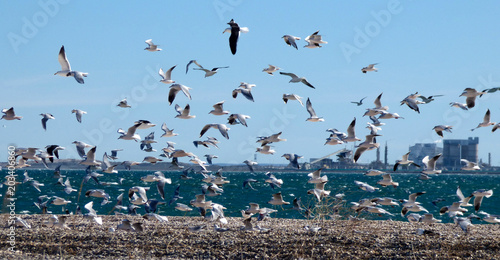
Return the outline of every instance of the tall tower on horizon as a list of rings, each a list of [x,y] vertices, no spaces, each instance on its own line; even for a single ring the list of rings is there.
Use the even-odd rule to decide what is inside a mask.
[[[388,166],[388,151],[387,140],[385,144],[384,157],[384,168],[386,169]]]

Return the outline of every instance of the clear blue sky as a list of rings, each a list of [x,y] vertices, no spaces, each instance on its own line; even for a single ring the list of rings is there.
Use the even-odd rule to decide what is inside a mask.
[[[386,120],[378,142],[389,145],[389,162],[394,162],[415,143],[441,141],[432,128],[440,124],[454,125],[453,133],[445,133],[445,138],[462,139],[472,136],[480,137],[479,157],[486,161],[488,152],[492,153],[493,164],[500,165],[498,150],[500,133],[491,133],[491,128],[469,131],[481,121],[487,109],[491,109],[492,121],[500,121],[499,93],[486,95],[479,99],[475,108],[465,112],[449,106],[450,101],[465,102],[465,98],[459,96],[466,87],[481,89],[500,86],[500,36],[497,22],[500,5],[497,1],[467,2],[443,1],[422,3],[414,1],[379,1],[300,3],[276,1],[151,1],[131,4],[97,1],[55,1],[0,2],[2,60],[0,64],[1,108],[14,107],[17,114],[24,117],[19,121],[0,121],[0,156],[6,160],[8,145],[42,148],[52,143],[67,147],[61,154],[62,158],[78,158],[72,141],[79,140],[97,146],[97,159],[112,149],[125,149],[119,154],[120,160],[142,161],[145,156],[154,155],[140,150],[138,142],[118,140],[117,128],[129,128],[136,120],[145,119],[157,124],[155,128],[137,131],[143,138],[153,130],[159,143],[154,146],[159,152],[167,140],[175,142],[177,148],[192,152],[201,157],[208,153],[219,155],[216,163],[240,163],[247,159],[253,159],[257,137],[282,131],[287,142],[273,144],[276,155],[257,155],[260,163],[287,163],[281,154],[294,153],[304,156],[303,161],[342,149],[344,145],[324,146],[328,127],[345,131],[352,118],[357,117],[356,135],[362,139],[367,135],[365,109],[373,107],[373,100],[383,91],[382,103],[406,119]],[[215,130],[210,130],[200,140],[199,132],[206,123],[225,123],[227,116],[208,115],[214,104],[223,100],[229,112],[250,115],[248,126],[232,125],[227,141]],[[179,94],[171,107],[167,101],[169,86],[159,82],[158,68],[167,69],[176,64],[172,79],[191,88],[192,101]],[[73,79],[53,75],[60,69],[57,57],[61,44],[65,46],[67,56],[73,69],[90,73],[82,86]],[[325,122],[305,122],[309,115],[303,107],[293,101],[285,105],[281,98],[284,93],[293,93],[310,99],[318,115],[325,118]],[[236,55],[231,54],[228,43],[229,34],[222,34],[231,18],[251,31],[240,36]],[[398,103],[408,95],[417,91],[426,96],[443,94],[430,104],[421,105],[419,114]],[[311,89],[302,84],[288,83],[289,77],[281,75],[270,76],[261,71],[269,64],[279,66],[282,70],[306,77],[317,89]],[[185,65],[194,58],[205,67],[231,66],[206,79],[203,72],[191,70],[185,75]],[[230,92],[239,86],[240,82],[257,84],[253,91],[255,103],[240,97],[233,99]],[[328,44],[319,49],[306,49],[304,37],[318,30]],[[196,118],[191,120],[175,119],[174,103],[183,106],[189,103]],[[219,149],[195,148],[191,141],[204,140],[208,135],[220,140]],[[286,45],[281,37],[287,34],[301,37],[298,50]],[[171,138],[160,138],[163,121],[180,136]],[[47,131],[42,130],[40,113],[52,113],[56,119],[48,122]],[[150,38],[164,50],[158,52],[147,52],[144,41]],[[76,121],[72,108],[88,111],[81,124]],[[375,62],[380,71],[363,74],[361,68]],[[117,102],[126,96],[133,108],[125,109],[116,107]],[[365,163],[375,159],[375,151],[367,151],[359,161]],[[366,96],[365,105],[358,107],[350,103]]]

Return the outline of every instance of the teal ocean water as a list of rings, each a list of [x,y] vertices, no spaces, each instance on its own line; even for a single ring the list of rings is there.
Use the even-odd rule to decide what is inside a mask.
[[[329,180],[324,189],[331,191],[331,196],[342,193],[345,201],[343,215],[356,214],[347,210],[351,202],[356,202],[364,198],[387,197],[398,199],[408,199],[409,194],[422,191],[427,192],[417,199],[431,214],[447,223],[451,220],[445,215],[439,215],[439,209],[443,206],[450,205],[459,199],[455,193],[459,185],[466,197],[474,191],[480,189],[494,190],[493,197],[484,199],[480,209],[491,214],[500,214],[500,197],[495,193],[500,192],[500,175],[492,174],[449,174],[433,175],[431,180],[418,180],[418,174],[412,173],[392,173],[393,180],[399,183],[399,187],[382,187],[375,183],[382,178],[378,176],[364,176],[362,171],[349,173],[324,171],[322,175],[327,175]],[[106,174],[98,179],[102,182],[119,182],[119,178],[124,178],[122,184],[106,186],[100,185],[91,180],[83,184],[81,195],[78,201],[78,191],[69,195],[64,192],[62,186],[56,185],[57,179],[53,178],[53,170],[28,170],[29,176],[44,184],[39,192],[28,183],[16,185],[15,202],[15,213],[37,214],[41,211],[33,204],[40,195],[58,196],[71,201],[66,207],[71,212],[75,211],[77,203],[85,211],[82,206],[94,200],[94,208],[98,214],[108,214],[116,203],[117,196],[124,192],[123,203],[126,207],[129,203],[127,196],[129,188],[136,186],[151,187],[147,194],[148,198],[161,200],[155,183],[141,181],[141,177],[151,174],[155,171],[130,171],[122,170],[117,174]],[[241,216],[240,210],[244,209],[250,203],[258,203],[262,207],[274,207],[267,203],[271,198],[273,193],[281,192],[285,201],[292,203],[294,197],[300,197],[303,205],[307,207],[314,207],[318,202],[314,195],[308,195],[307,191],[314,188],[314,184],[307,183],[309,172],[278,172],[274,173],[277,178],[282,179],[284,183],[281,188],[272,189],[265,181],[266,177],[265,173],[231,172],[222,172],[230,183],[223,185],[224,194],[206,199],[226,206],[225,215],[236,217]],[[204,182],[201,174],[192,174],[190,180],[180,180],[181,171],[171,172],[163,172],[167,178],[171,178],[172,184],[167,184],[165,188],[165,199],[167,203],[173,195],[176,187],[180,184],[180,194],[183,198],[176,201],[189,205],[196,194],[201,194],[201,186]],[[62,170],[61,174],[66,175],[74,189],[80,190],[85,171],[77,170]],[[159,205],[159,214],[170,216],[200,216],[197,210],[186,213],[174,209],[175,203],[171,205]],[[407,220],[400,216],[401,207],[381,206],[385,209],[394,214],[394,216],[379,216],[368,213],[363,213],[363,217],[374,219],[380,219]],[[291,218],[305,218],[298,212],[292,209],[291,204],[273,208],[279,210],[272,217]],[[86,197],[85,192],[92,189],[104,189],[111,197],[111,202],[105,205],[101,205],[102,198]],[[355,185],[354,180],[365,182],[381,189],[371,193],[361,190]],[[249,177],[259,181],[252,184],[255,190],[242,188],[242,182]],[[8,187],[5,185],[0,189],[3,202],[2,212],[7,212],[5,196]],[[49,205],[48,210],[55,214],[63,214],[63,206]],[[17,170],[17,181],[22,182],[24,170]],[[140,214],[145,213],[143,206],[136,211]],[[437,199],[443,200],[435,205],[431,202]],[[466,215],[474,211],[473,207],[469,207]],[[3,176],[8,173],[4,169]]]

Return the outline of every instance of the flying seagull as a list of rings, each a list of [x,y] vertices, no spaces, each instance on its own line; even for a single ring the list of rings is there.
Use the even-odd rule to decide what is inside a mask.
[[[129,108],[132,106],[128,105],[127,99],[125,98],[119,102],[117,106],[124,108]]]
[[[200,139],[204,134],[204,133],[208,131],[208,129],[212,128],[217,129],[220,131],[221,135],[227,139],[229,139],[228,131],[231,129],[224,124],[206,124],[202,129],[200,133]]]
[[[171,105],[175,98],[178,92],[181,91],[185,94],[184,95],[190,99],[191,99],[191,94],[190,96],[189,90],[192,89],[188,87],[180,84],[174,84],[169,87],[170,89],[168,97],[169,105]]]
[[[468,108],[473,108],[475,105],[475,101],[477,96],[481,97],[482,95],[486,93],[487,92],[478,92],[476,89],[472,88],[467,88],[466,87],[460,96],[465,96],[466,98],[466,103]]]
[[[149,46],[144,49],[145,50],[149,51],[151,52],[160,51],[163,50],[157,47],[160,45],[155,45],[152,41],[152,39],[149,39],[144,42],[148,44],[148,45]]]
[[[193,63],[197,65],[199,68],[204,68],[195,60],[190,60],[186,66],[186,75],[189,69],[189,66]]]
[[[367,97],[363,97],[365,98],[362,98],[359,102],[351,101],[351,103],[358,105],[356,106],[361,106],[363,104],[363,100]]]
[[[433,129],[440,137],[444,137],[443,135],[443,131],[446,131],[451,133],[451,128],[452,130],[453,126],[445,125],[438,125],[433,128]]]
[[[307,43],[308,41],[308,45],[306,45],[303,47],[310,48],[318,48],[323,47],[319,44],[327,44],[327,42],[322,40],[322,36],[318,34],[320,32],[318,31],[317,31],[312,34],[306,37],[305,40]]]
[[[408,160],[410,152],[409,152],[402,156],[402,160],[397,160],[393,168],[393,171],[396,171],[399,165],[406,165],[411,164],[417,167],[419,167],[421,166],[415,163],[411,160]]]
[[[76,109],[74,109],[70,112],[75,113],[77,121],[80,123],[82,122],[82,116],[83,114],[87,114],[87,112],[82,110]]]
[[[483,122],[479,123],[477,127],[470,130],[473,131],[478,128],[482,127],[486,127],[491,125],[495,125],[496,123],[490,121],[490,110],[488,109],[483,119]]]
[[[84,85],[84,81],[83,77],[87,77],[88,73],[81,72],[79,71],[75,71],[71,70],[71,67],[69,62],[66,56],[65,51],[64,45],[63,45],[60,50],[58,57],[58,60],[61,66],[61,70],[56,72],[54,75],[57,75],[65,77],[74,77],[77,82]]]
[[[306,102],[306,108],[308,112],[310,115],[310,117],[306,119],[306,121],[317,122],[321,122],[325,120],[321,117],[318,117],[315,112],[312,106],[312,104],[309,98],[308,98]]]
[[[176,103],[175,108],[175,109],[178,113],[179,114],[175,116],[175,118],[186,119],[191,119],[197,117],[194,115],[190,115],[190,105],[188,104],[186,105],[184,109],[183,109],[178,105]]]
[[[1,119],[10,120],[15,120],[15,119],[19,120],[23,117],[21,116],[16,116],[13,107],[12,107],[8,109],[4,109],[3,108],[2,113],[5,113],[4,114]]]
[[[280,72],[281,75],[286,75],[291,77],[291,81],[290,79],[289,83],[296,83],[301,82],[306,85],[314,89],[316,88],[308,82],[306,78],[302,77],[299,78],[296,74],[292,73],[290,73]]]
[[[41,120],[42,126],[45,131],[46,129],[46,124],[49,119],[55,119],[53,115],[49,113],[41,113],[43,114],[39,114],[43,117]]]
[[[164,72],[162,68],[160,68],[158,73],[162,78],[163,79],[159,81],[166,84],[171,84],[176,82],[172,80],[171,77],[172,70],[176,67],[176,65],[165,71]]]
[[[237,50],[237,44],[240,33],[241,32],[248,32],[248,28],[247,28],[244,30],[242,30],[237,23],[236,24],[232,18],[231,21],[227,24],[230,25],[230,30],[231,34],[229,38],[229,44],[231,51],[232,54],[235,55]],[[226,30],[222,33],[226,32],[227,28]]]
[[[210,70],[203,68],[204,67],[198,68],[193,68],[196,70],[201,70],[205,72],[205,78],[208,77],[215,75],[217,73],[218,69],[225,68],[229,68],[229,66],[224,66],[226,67],[215,67]]]
[[[295,48],[298,50],[297,46],[295,41],[301,39],[300,37],[296,37],[291,35],[286,35],[282,36],[282,37],[286,43],[286,44]]]
[[[296,100],[303,106],[304,106],[302,101],[302,97],[299,96],[295,94],[283,94],[283,100],[286,105],[289,99],[290,100]]]
[[[269,64],[269,67],[268,68],[264,68],[262,71],[267,73],[272,76],[273,76],[273,73],[281,69],[281,68],[278,67],[273,65]]]
[[[362,72],[366,74],[366,73],[370,71],[374,71],[377,72],[378,70],[378,69],[374,67],[374,66],[378,64],[379,63],[373,63],[375,64],[371,64],[366,67],[363,67],[361,70]]]

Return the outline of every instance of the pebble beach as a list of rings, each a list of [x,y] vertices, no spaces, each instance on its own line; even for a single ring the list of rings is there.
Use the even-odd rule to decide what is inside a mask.
[[[18,215],[31,225],[31,228],[15,228],[15,251],[11,253],[8,234],[10,229],[5,225],[0,236],[0,258],[7,259],[175,259],[378,259],[500,259],[500,225],[477,224],[470,226],[467,234],[454,224],[440,224],[412,223],[386,220],[382,221],[370,220],[307,220],[268,218],[263,221],[252,223],[261,227],[263,231],[244,231],[243,218],[228,218],[228,224],[222,225],[228,231],[220,232],[214,230],[214,223],[199,217],[168,217],[168,222],[160,222],[156,220],[147,220],[139,216],[125,216],[109,215],[103,216],[103,226],[79,216],[69,215],[66,222],[68,228],[45,227],[44,224],[52,215]],[[126,218],[133,223],[142,223],[142,232],[117,230],[117,226]],[[322,228],[317,231],[306,230],[305,226]],[[2,214],[1,218],[3,223],[7,223],[8,214]],[[202,226],[201,231],[193,231],[189,228]],[[425,230],[427,234],[418,235],[418,228]]]

